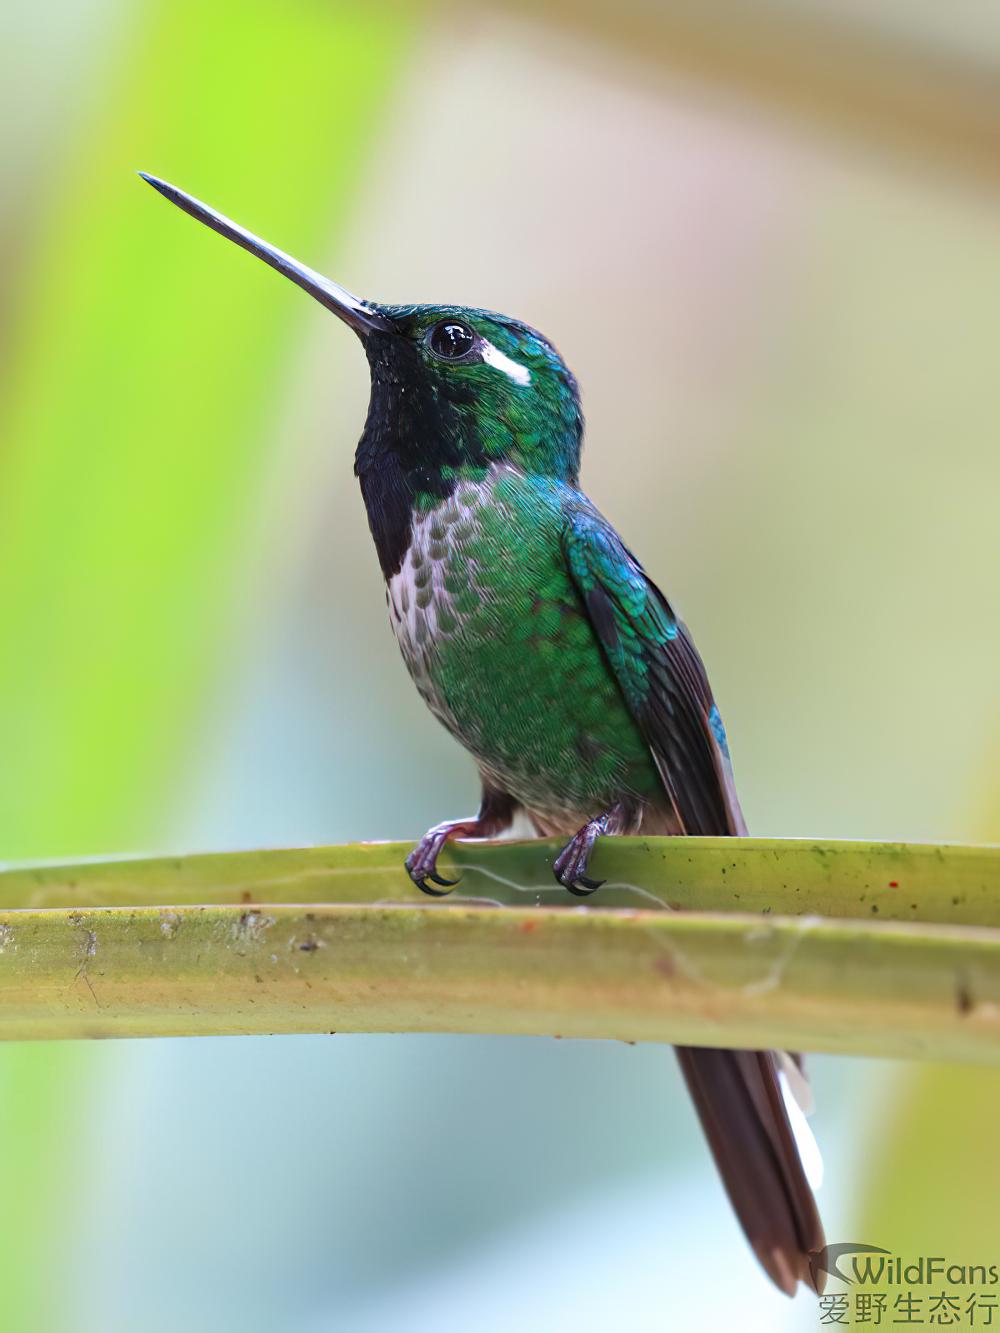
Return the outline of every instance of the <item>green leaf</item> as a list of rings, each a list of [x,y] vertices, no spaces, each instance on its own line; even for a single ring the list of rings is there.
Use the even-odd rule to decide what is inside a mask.
[[[431,904],[421,900],[401,869],[405,847],[389,844],[245,853],[21,870],[0,875],[0,914],[0,1035],[13,1037],[348,1031],[496,1032],[991,1061],[1000,1057],[1000,929],[990,888],[1000,870],[1000,849],[674,838],[606,840],[596,869],[610,881],[590,907],[571,907],[549,872],[554,843],[468,844],[452,851],[466,896]]]

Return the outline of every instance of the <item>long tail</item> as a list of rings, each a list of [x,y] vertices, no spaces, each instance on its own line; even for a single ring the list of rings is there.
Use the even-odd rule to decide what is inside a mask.
[[[737,1217],[759,1261],[778,1287],[792,1297],[800,1280],[818,1290],[809,1254],[823,1250],[825,1239],[814,1196],[805,1173],[779,1081],[777,1058],[773,1052],[741,1051],[678,1047],[676,1053],[714,1158]]]

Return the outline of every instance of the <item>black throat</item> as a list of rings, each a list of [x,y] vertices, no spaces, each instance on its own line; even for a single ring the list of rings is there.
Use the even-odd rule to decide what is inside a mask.
[[[444,499],[454,491],[455,481],[445,482],[442,477],[429,478],[434,488],[422,485],[419,492],[415,489],[416,478],[404,468],[398,456],[391,452],[378,454],[362,462],[360,445],[355,470],[358,478],[371,532],[384,578],[388,581],[401,569],[411,542],[415,501],[417,493],[435,495]]]
[[[355,467],[380,565],[387,581],[400,570],[411,541],[414,508],[448,498],[457,486],[457,470],[462,466],[485,466],[488,459],[468,426],[475,404],[473,394],[454,390],[446,394],[425,375],[416,349],[404,338],[373,333],[365,342],[371,373],[371,395],[365,427],[356,452]]]

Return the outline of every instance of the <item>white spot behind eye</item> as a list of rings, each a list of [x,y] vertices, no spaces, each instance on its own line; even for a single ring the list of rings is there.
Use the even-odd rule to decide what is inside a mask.
[[[528,368],[514,361],[508,357],[486,339],[482,339],[480,345],[481,355],[484,362],[500,370],[518,384],[527,385],[531,380],[531,374]]]

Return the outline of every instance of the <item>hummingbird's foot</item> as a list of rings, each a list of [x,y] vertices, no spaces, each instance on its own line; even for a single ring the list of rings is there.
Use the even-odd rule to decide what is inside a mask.
[[[456,821],[448,821],[436,826],[427,832],[405,862],[406,870],[417,887],[430,896],[445,897],[460,881],[450,880],[439,875],[436,870],[437,858],[446,843],[455,838],[490,838],[500,833],[512,823],[517,804],[504,793],[484,789],[482,801],[478,815],[474,818]]]
[[[466,831],[475,827],[474,819],[443,823],[429,830],[405,861],[406,870],[417,887],[430,896],[445,897],[460,881],[446,879],[436,872],[437,857],[450,837],[475,836]],[[440,887],[431,888],[427,881]]]
[[[575,896],[586,897],[601,887],[605,881],[593,879],[586,873],[595,844],[600,836],[621,833],[627,822],[627,813],[623,803],[616,803],[613,807],[591,820],[581,828],[559,854],[553,863],[553,872],[557,881]]]
[[[603,882],[589,877],[586,872],[592,850],[601,831],[596,827],[599,821],[595,820],[584,826],[561,851],[553,863],[553,872],[557,881],[575,896],[586,896],[600,888]]]

